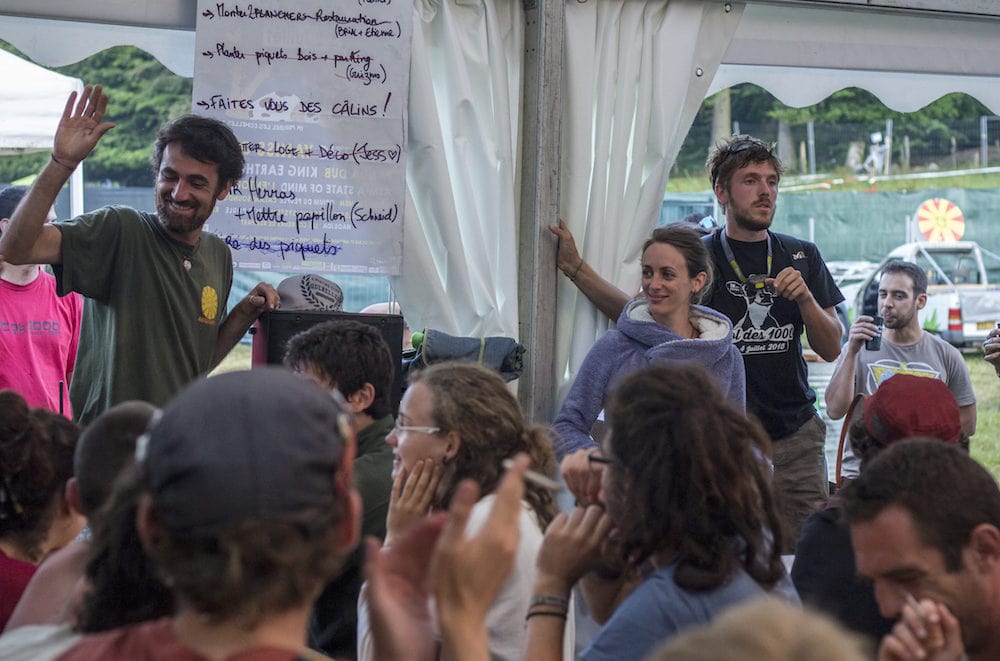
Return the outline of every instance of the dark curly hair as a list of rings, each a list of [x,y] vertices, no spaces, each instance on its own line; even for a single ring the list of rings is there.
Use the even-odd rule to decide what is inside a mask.
[[[0,537],[15,546],[26,559],[35,564],[42,559],[43,546],[55,513],[54,500],[63,490],[67,481],[72,477],[74,448],[80,433],[79,426],[59,414],[40,408],[30,408],[22,396],[13,390],[1,390],[0,395]]]
[[[240,143],[230,128],[224,123],[215,119],[188,113],[162,126],[158,131],[151,159],[154,177],[158,176],[165,148],[168,144],[177,142],[184,154],[203,163],[216,164],[219,179],[216,194],[228,184],[234,183],[243,176],[245,161]]]
[[[325,381],[326,385],[336,387],[346,399],[370,382],[374,389],[374,399],[364,413],[377,420],[393,412],[391,393],[395,372],[399,367],[394,365],[390,349],[380,332],[370,325],[358,321],[344,320],[323,322],[295,335],[288,340],[284,364],[294,371],[311,370]]]
[[[482,494],[492,493],[497,487],[504,471],[502,461],[522,451],[530,456],[532,469],[553,477],[556,471],[551,432],[541,425],[526,425],[518,402],[498,373],[474,363],[464,362],[442,362],[411,375],[410,387],[420,382],[430,391],[433,423],[443,430],[457,432],[461,439],[457,456],[446,465],[441,484],[432,506],[436,510],[446,509],[461,479],[471,479],[478,483]],[[524,498],[531,506],[544,529],[558,511],[551,492],[528,481]]]
[[[759,584],[771,588],[784,573],[780,557],[782,534],[770,486],[770,471],[765,459],[771,452],[770,440],[758,423],[749,419],[723,396],[704,367],[692,364],[671,363],[643,368],[624,377],[613,391],[608,405],[610,464],[604,495],[610,515],[621,533],[623,559],[635,567],[655,554],[669,556],[677,565],[674,579],[681,588],[697,591],[711,590],[725,583],[741,567]]]

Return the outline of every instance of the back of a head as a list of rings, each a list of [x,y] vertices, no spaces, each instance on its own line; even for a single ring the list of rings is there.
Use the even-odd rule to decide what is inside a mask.
[[[12,216],[14,211],[29,189],[24,186],[8,186],[0,191],[0,219],[8,219]]]
[[[139,401],[130,401],[118,404],[106,410],[91,422],[81,435],[74,454],[74,472],[84,515],[90,516],[99,510],[111,492],[112,485],[124,467],[134,462],[136,439],[145,431],[156,409],[152,404]]]
[[[872,395],[864,398],[862,406],[862,416],[850,426],[849,431],[852,447],[864,467],[881,450],[904,438],[919,437],[932,438],[953,444],[960,443],[964,437],[961,426],[960,410],[954,395],[940,379],[904,374],[897,374],[884,381]]]
[[[34,562],[41,558],[42,548],[55,512],[55,500],[62,492],[66,482],[72,476],[74,448],[81,430],[75,423],[53,412],[41,408],[31,409],[20,395],[12,390],[1,390],[0,395],[0,499],[0,537],[17,547],[23,556]]]
[[[962,567],[962,552],[974,527],[984,523],[1000,528],[1000,490],[991,474],[958,446],[930,439],[913,439],[896,442],[878,454],[841,492],[843,510],[849,523],[872,521],[884,511],[895,506],[910,514],[923,544],[942,551],[948,571],[956,571]]]
[[[675,580],[686,589],[705,590],[720,586],[740,565],[759,582],[771,586],[782,574],[780,560],[780,528],[769,484],[770,476],[764,458],[770,451],[770,442],[760,426],[744,415],[724,397],[707,371],[700,365],[673,363],[642,368],[624,377],[614,386],[607,408],[610,436],[611,477],[605,487],[605,503],[621,534],[625,554],[640,561],[657,552],[670,552],[680,559]],[[741,539],[748,545],[742,560],[732,541]]]
[[[307,372],[316,377],[320,377],[326,386],[337,388],[347,399],[369,382],[375,389],[373,403],[363,412],[375,419],[391,414],[391,389],[395,374],[391,352],[380,332],[372,326],[358,321],[348,320],[335,320],[321,323],[297,334],[288,340],[284,361],[285,365],[297,372]]]
[[[143,489],[135,463],[123,468],[98,517],[93,520],[85,574],[88,585],[76,614],[75,629],[83,633],[95,633],[172,615],[174,611],[174,597],[170,589],[162,581],[143,547],[136,530],[139,501]]]
[[[354,446],[351,413],[318,385],[281,368],[267,367],[205,378],[189,386],[167,405],[137,450],[142,481],[150,504],[147,518],[154,531],[147,540],[149,552],[159,570],[181,601],[211,621],[238,621],[252,629],[268,614],[281,613],[307,605],[321,585],[334,576],[356,539],[356,496],[350,486]]]
[[[861,661],[872,658],[872,650],[866,649],[866,643],[845,630],[829,617],[775,599],[765,598],[751,601],[728,610],[710,624],[685,631],[656,650],[647,661],[801,661]]]
[[[430,391],[434,423],[443,430],[457,432],[462,440],[454,461],[446,465],[442,482],[445,486],[434,506],[438,509],[447,507],[459,480],[472,479],[478,483],[483,494],[490,493],[496,488],[503,473],[502,461],[520,452],[527,453],[531,458],[533,469],[547,475],[555,474],[555,460],[548,430],[540,426],[526,424],[519,403],[499,374],[494,370],[471,362],[448,361],[433,365],[410,376],[410,387],[419,382]],[[555,515],[555,506],[550,491],[528,482],[525,497],[544,524]]]

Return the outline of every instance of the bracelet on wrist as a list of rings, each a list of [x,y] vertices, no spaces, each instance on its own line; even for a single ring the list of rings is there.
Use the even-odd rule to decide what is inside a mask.
[[[549,606],[554,606],[568,611],[569,602],[568,598],[555,595],[535,595],[530,598],[529,609],[542,605]]]
[[[525,619],[529,621],[532,617],[541,616],[557,617],[566,620],[567,618],[567,611],[562,611],[547,609],[532,609],[528,611]]]
[[[584,261],[582,257],[581,257],[579,262],[574,270],[572,274],[567,274],[570,280],[574,282],[578,275],[583,265]]]
[[[56,158],[54,154],[50,154],[50,157],[53,162],[61,167],[66,169],[70,172],[74,172],[76,168],[65,163]]]

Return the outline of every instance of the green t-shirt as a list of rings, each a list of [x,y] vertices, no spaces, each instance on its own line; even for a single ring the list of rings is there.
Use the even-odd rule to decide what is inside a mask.
[[[203,232],[197,246],[188,246],[168,236],[155,215],[113,205],[55,225],[62,231],[62,264],[53,266],[60,296],[74,290],[86,297],[76,366],[70,392],[73,410],[83,425],[111,406],[125,400],[139,399],[161,407],[188,383],[209,370],[232,281],[233,269],[229,247],[217,236]]]

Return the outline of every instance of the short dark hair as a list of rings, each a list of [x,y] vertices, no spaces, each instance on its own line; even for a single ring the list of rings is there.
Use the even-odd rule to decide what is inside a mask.
[[[689,278],[694,278],[700,271],[706,273],[706,283],[699,292],[693,296],[693,302],[697,303],[704,297],[705,293],[711,290],[714,270],[712,261],[706,245],[701,239],[701,234],[689,227],[682,224],[672,224],[654,229],[649,239],[643,243],[641,255],[654,243],[661,243],[669,245],[677,249],[684,258]]]
[[[25,186],[8,186],[0,191],[0,219],[9,219],[18,205],[29,189]]]
[[[216,165],[219,177],[218,187],[220,191],[226,184],[239,180],[243,175],[245,161],[240,143],[230,128],[224,123],[218,120],[188,113],[166,124],[158,131],[151,160],[154,177],[158,176],[165,148],[170,143],[177,142],[184,154],[201,162]]]
[[[887,263],[883,268],[882,275],[893,274],[900,274],[908,276],[911,279],[913,286],[914,297],[918,296],[927,292],[928,280],[926,272],[916,264],[911,262],[900,260],[895,260]]]
[[[284,362],[288,368],[299,371],[309,368],[338,390],[347,399],[369,382],[375,389],[374,399],[364,413],[375,419],[391,414],[391,390],[395,374],[391,352],[381,333],[369,324],[351,320],[334,320],[317,324],[295,335],[288,340]]]
[[[723,189],[728,191],[732,175],[735,171],[752,163],[769,163],[775,170],[780,180],[783,171],[780,161],[775,152],[775,145],[750,136],[750,135],[735,135],[721,141],[712,149],[706,162],[706,166],[713,189],[717,182]]]
[[[841,491],[843,511],[849,524],[872,521],[889,507],[898,507],[910,514],[922,543],[943,553],[947,571],[956,572],[963,568],[962,553],[974,528],[984,523],[1000,528],[1000,489],[990,473],[958,446],[927,439],[912,439],[895,443],[881,452]]]
[[[145,431],[156,409],[153,405],[140,401],[126,401],[107,409],[91,422],[79,437],[74,456],[74,473],[84,514],[89,517],[99,509],[108,498],[115,480],[124,467],[134,462],[136,439]]]
[[[771,588],[784,573],[780,555],[782,533],[771,486],[766,457],[771,451],[770,439],[758,423],[749,419],[721,393],[710,374],[698,364],[671,363],[646,367],[629,374],[612,390],[608,410],[611,482],[604,495],[620,532],[622,558],[635,565],[660,552],[668,552],[678,560],[674,581],[684,589],[701,591],[714,589],[728,581],[741,568],[757,582]]]

